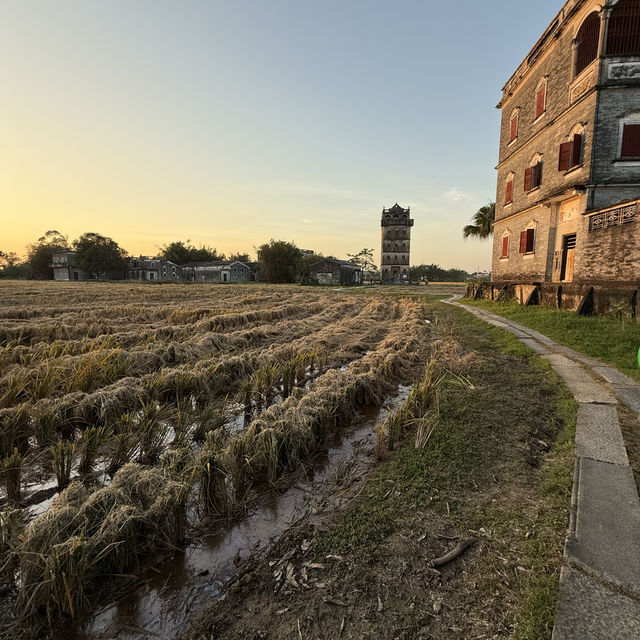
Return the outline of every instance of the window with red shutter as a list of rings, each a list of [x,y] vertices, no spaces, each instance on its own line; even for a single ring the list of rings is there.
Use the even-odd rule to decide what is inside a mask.
[[[542,164],[543,163],[539,162],[531,167],[531,189],[537,188],[541,185],[542,179]]]
[[[509,237],[505,235],[502,239],[502,253],[501,257],[503,258],[508,257],[509,241]]]
[[[537,91],[536,95],[535,116],[537,118],[541,116],[545,112],[546,85],[542,85]]]
[[[582,146],[583,136],[579,134],[575,134],[573,137],[571,151],[571,167],[576,167],[580,165],[582,160]]]
[[[534,252],[534,247],[535,229],[526,229],[526,253]]]
[[[510,124],[510,135],[509,142],[511,142],[517,138],[518,130],[518,114],[516,113],[511,117]]]
[[[561,143],[559,153],[558,171],[567,171],[570,167],[570,161],[572,153],[572,142]]]
[[[519,253],[525,253],[526,251],[527,232],[523,230],[520,234],[520,238]]]
[[[582,164],[582,154],[583,136],[580,134],[575,134],[570,142],[562,143],[559,149],[558,171],[567,171]]]
[[[620,156],[623,158],[635,158],[640,157],[640,124],[624,124],[623,128],[621,150]]]
[[[508,204],[512,202],[513,198],[513,180],[512,178],[507,181],[506,186],[505,204]]]
[[[528,167],[525,169],[524,178],[524,190],[527,192],[531,190],[532,188],[532,167]]]

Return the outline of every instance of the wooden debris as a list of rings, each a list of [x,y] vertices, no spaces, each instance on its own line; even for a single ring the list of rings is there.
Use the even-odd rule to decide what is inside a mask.
[[[444,555],[429,562],[430,566],[434,568],[443,566],[443,565],[447,564],[462,554],[468,548],[476,542],[476,538],[469,538],[461,541],[451,551]]]

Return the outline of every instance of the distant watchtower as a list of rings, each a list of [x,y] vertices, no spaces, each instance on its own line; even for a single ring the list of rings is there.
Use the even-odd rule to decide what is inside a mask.
[[[409,280],[410,256],[410,231],[415,221],[410,218],[410,208],[405,209],[396,203],[392,208],[382,210],[381,227],[381,270],[383,283],[396,283]]]

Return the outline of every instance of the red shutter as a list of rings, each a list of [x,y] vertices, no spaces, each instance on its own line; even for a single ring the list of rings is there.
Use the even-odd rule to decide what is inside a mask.
[[[528,192],[529,191],[531,190],[532,186],[531,181],[532,183],[532,168],[528,166],[525,170],[524,177],[524,190]]]
[[[571,142],[567,142],[560,145],[559,154],[558,171],[566,171],[570,168],[571,148]]]
[[[536,118],[540,116],[544,112],[545,108],[545,100],[546,86],[542,86],[536,94]]]
[[[502,253],[501,257],[508,257],[509,239],[508,235],[502,238]]]
[[[505,204],[511,203],[513,199],[513,181],[511,178],[507,183],[506,185],[506,189]]]
[[[573,143],[571,155],[571,167],[579,166],[581,164],[582,156],[582,135],[576,133],[573,138]]]
[[[526,232],[526,252],[533,252],[534,250],[534,242],[535,230],[533,229],[527,229]]]
[[[527,231],[522,231],[520,234],[520,240],[519,253],[526,253],[527,247]]]
[[[621,152],[621,158],[629,158],[640,157],[640,124],[625,124],[623,127],[623,132]]]
[[[510,137],[509,142],[513,141],[517,136],[518,126],[518,117],[519,116],[515,115],[511,118],[510,125]]]

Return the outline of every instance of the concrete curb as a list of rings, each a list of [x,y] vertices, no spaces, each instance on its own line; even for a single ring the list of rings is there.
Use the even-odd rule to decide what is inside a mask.
[[[487,323],[507,330],[541,357],[545,358],[564,381],[580,404],[576,429],[575,462],[571,517],[560,580],[560,588],[552,640],[618,639],[623,640],[640,638],[640,500],[622,436],[616,408],[618,398],[636,412],[640,421],[640,384],[612,367],[558,344],[538,332],[485,310],[468,306],[456,301],[460,296],[442,302],[460,307]]]

